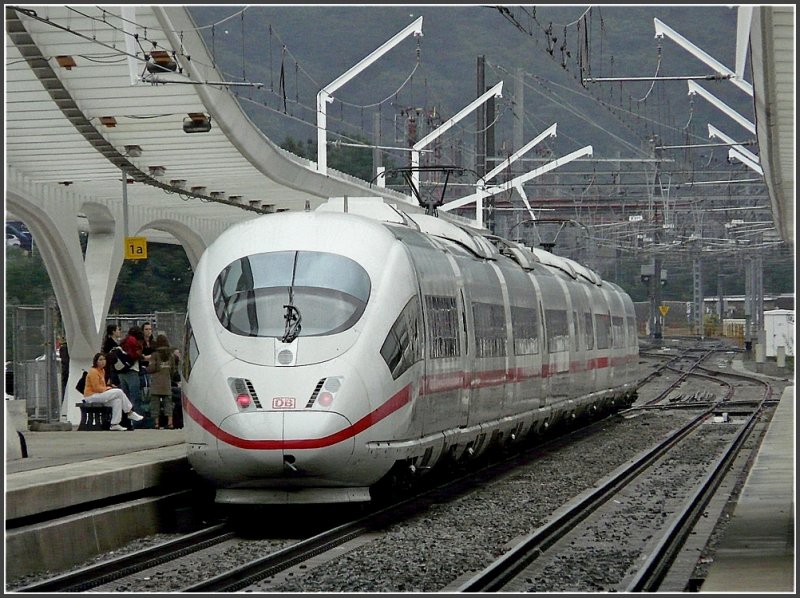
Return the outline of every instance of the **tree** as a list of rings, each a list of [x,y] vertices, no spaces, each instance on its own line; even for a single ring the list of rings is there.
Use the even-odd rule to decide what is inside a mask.
[[[180,245],[150,243],[148,247],[148,260],[124,261],[114,292],[109,311],[120,313],[149,313],[153,311],[185,311],[193,273],[185,252]],[[35,251],[29,254],[14,248],[8,248],[6,255],[6,305],[43,305],[46,299],[54,295],[51,281],[39,253]]]
[[[328,152],[328,164],[330,168],[350,175],[368,182],[374,179],[371,142],[357,135],[350,143],[362,143],[367,147],[338,146],[334,145]],[[307,139],[304,143],[289,136],[280,145],[280,147],[296,155],[313,161],[317,161],[317,144],[311,139]],[[384,165],[389,169],[394,167],[393,160],[384,158]],[[400,184],[399,176],[391,179],[386,184]]]

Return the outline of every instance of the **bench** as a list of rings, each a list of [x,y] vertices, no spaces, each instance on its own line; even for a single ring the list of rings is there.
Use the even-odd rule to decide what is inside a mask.
[[[99,403],[87,403],[82,401],[74,404],[80,408],[81,416],[81,420],[77,429],[79,431],[108,431],[111,425],[112,407]],[[120,425],[129,429],[133,429],[132,424],[126,414],[123,413]]]
[[[80,408],[81,418],[77,431],[109,431],[112,412],[111,407],[100,403],[87,403],[82,401],[75,404]]]

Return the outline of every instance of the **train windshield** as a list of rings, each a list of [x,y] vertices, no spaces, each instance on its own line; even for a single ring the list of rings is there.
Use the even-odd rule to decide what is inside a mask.
[[[356,323],[365,309],[371,289],[369,276],[361,266],[347,257],[328,253],[301,251],[283,251],[257,254],[238,259],[224,268],[215,281],[213,298],[218,319],[224,327],[235,334],[246,336],[277,337],[289,343],[298,336],[320,336],[334,334],[348,329]]]

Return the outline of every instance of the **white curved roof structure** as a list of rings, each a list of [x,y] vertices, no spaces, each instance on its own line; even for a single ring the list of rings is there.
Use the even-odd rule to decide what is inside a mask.
[[[795,159],[795,81],[796,77],[795,54],[795,4],[755,7],[751,29],[751,49],[759,157],[771,200],[773,217],[776,228],[787,243],[794,245]]]
[[[31,188],[47,188],[51,193],[65,192],[101,202],[121,202],[123,167],[133,184],[127,187],[131,205],[167,208],[196,217],[234,221],[254,216],[254,211],[304,210],[307,202],[312,210],[331,196],[378,195],[399,202],[410,202],[411,198],[334,171],[325,176],[316,172],[316,164],[284,151],[267,139],[245,114],[227,86],[204,83],[222,81],[186,8],[179,6],[50,6],[6,7],[6,176]],[[173,56],[180,72],[148,73],[146,55],[162,51]],[[208,132],[184,133],[183,124],[194,113],[211,117]],[[162,83],[142,83],[142,75]]]

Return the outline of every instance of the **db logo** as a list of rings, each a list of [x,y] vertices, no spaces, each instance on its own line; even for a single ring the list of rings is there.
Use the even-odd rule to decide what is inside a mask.
[[[294,397],[274,397],[272,400],[272,405],[273,409],[291,409],[295,408],[296,401]]]

